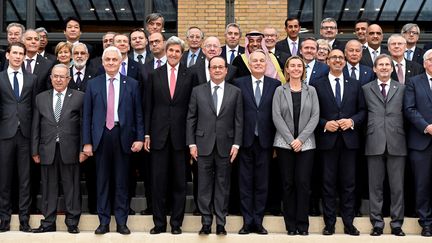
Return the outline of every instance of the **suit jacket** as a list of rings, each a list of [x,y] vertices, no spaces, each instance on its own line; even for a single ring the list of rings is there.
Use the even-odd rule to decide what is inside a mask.
[[[152,149],[162,149],[170,138],[174,149],[178,150],[185,149],[186,141],[186,135],[185,131],[186,123],[186,119],[189,101],[193,86],[191,76],[185,65],[180,64],[177,76],[176,85],[173,98],[170,97],[169,84],[169,79],[167,73],[168,63],[153,71],[150,77],[146,90],[145,125],[145,134],[150,136]]]
[[[416,150],[425,150],[430,143],[432,139],[430,135],[423,133],[427,126],[427,125],[432,124],[432,93],[426,73],[422,73],[407,80],[406,84],[404,99],[404,114],[410,123],[408,131],[408,148]]]
[[[375,81],[368,83],[362,87],[368,112],[367,133],[366,138],[365,155],[380,155],[385,154],[386,150],[390,155],[399,156],[407,156],[407,151],[404,127],[403,106],[403,101],[405,86],[396,81],[392,80],[388,83],[389,89],[386,100],[381,93],[381,88],[375,79]]]
[[[272,111],[273,117],[273,121],[276,127],[276,133],[274,141],[274,146],[289,149],[291,149],[290,143],[296,139],[298,139],[303,143],[302,148],[303,151],[313,149],[316,147],[314,132],[319,120],[320,108],[319,109],[318,97],[315,88],[304,83],[302,84],[301,93],[301,103],[298,128],[298,137],[294,137],[295,129],[292,96],[289,83],[285,83],[284,85],[277,88],[273,98],[273,107]]]
[[[314,68],[313,66],[312,73],[309,80],[309,84],[313,81],[321,78],[327,76],[329,72],[329,68],[327,64],[319,62],[320,61],[315,61]]]
[[[368,67],[373,68],[373,61],[369,51],[368,48],[364,48],[362,52],[362,57],[360,63],[361,65],[370,66]],[[387,48],[383,46],[381,46],[381,53],[379,54],[389,54],[389,52]]]
[[[183,53],[181,58],[180,61],[181,64],[187,67],[188,63],[188,58],[189,50],[188,50]],[[201,48],[198,55],[195,59],[195,64],[200,60],[204,60],[206,58]]]
[[[58,122],[55,119],[53,107],[53,92],[57,92],[51,89],[43,92],[37,95],[33,112],[32,135],[31,147],[32,151],[32,155],[40,155],[42,165],[48,165],[53,164],[56,147],[56,138],[59,138],[60,155],[64,164],[79,164],[79,154],[81,150],[81,120],[82,108],[84,97],[84,93],[73,89],[67,89],[63,103],[60,118]]]
[[[6,54],[7,53],[3,50],[0,50],[0,72],[4,70],[5,68],[6,70],[8,66],[6,65],[7,61],[5,56]]]
[[[146,51],[146,56],[144,60],[144,64],[145,64],[149,62],[154,58],[152,53],[148,51]],[[129,60],[133,60],[135,61],[134,57],[134,53],[132,49],[131,52],[128,54]],[[140,64],[137,60],[136,62],[139,64]]]
[[[337,39],[336,38],[332,45],[332,50],[334,49],[338,49],[342,51],[343,52],[344,52],[346,43]]]
[[[287,60],[290,56],[290,55],[285,52],[281,51],[277,49],[276,48],[274,54],[278,61],[281,69],[282,71],[284,70],[284,66]]]
[[[320,120],[316,132],[317,148],[324,150],[332,149],[335,145],[336,140],[339,132],[341,134],[347,148],[352,149],[359,149],[359,129],[365,118],[366,114],[364,98],[360,83],[356,80],[350,78],[344,77],[344,88],[341,107],[338,107],[331,86],[328,76],[326,76],[320,79],[311,81],[311,85],[315,87],[318,95],[320,107]],[[324,132],[324,128],[327,121],[343,119],[341,118],[351,118],[354,122],[354,129],[348,129],[344,131],[328,132]]]
[[[411,61],[405,60],[406,61],[405,70],[405,81],[409,79],[409,78],[420,74],[421,73],[425,72],[424,71],[423,67],[416,63]],[[395,66],[392,73],[391,74],[391,78],[396,81],[399,81],[397,74],[397,67]]]
[[[56,63],[57,58],[56,56],[52,54],[47,52],[48,51],[45,51],[43,56],[44,58],[49,60],[54,63],[55,61]]]
[[[143,81],[144,78],[142,72],[141,73],[141,68],[142,64],[140,64],[132,59],[133,58],[128,58],[127,72],[127,76],[134,79],[138,81],[139,83]],[[97,71],[98,69],[96,76],[97,76],[101,75],[105,73],[104,66],[103,68],[102,64],[98,67]],[[120,69],[121,71],[121,66]]]
[[[36,62],[33,70],[33,74],[37,76],[36,88],[36,92],[35,95],[36,95],[46,90],[50,87],[52,87],[50,78],[51,70],[54,64],[55,63],[45,58],[38,54],[37,53]],[[25,71],[25,60],[21,68]]]
[[[226,58],[226,53],[227,49],[225,44],[224,46],[221,47],[222,50],[220,56],[224,58],[225,60]],[[245,53],[245,48],[243,46],[239,46],[238,51],[238,55]],[[229,61],[228,59],[227,62]]]
[[[193,80],[195,84],[201,84],[206,83],[210,80],[207,80],[206,74],[205,59],[197,60],[197,62],[193,66],[189,68],[189,72],[191,73],[192,77]],[[236,76],[237,69],[234,65],[228,64],[228,72],[225,78],[226,82],[232,83],[234,79]]]
[[[424,63],[423,56],[425,52],[426,51],[421,48],[417,47],[416,46],[414,53],[412,55],[412,59],[411,61],[415,62],[421,65],[422,67],[423,65],[423,61]]]
[[[6,70],[0,72],[0,139],[7,139],[12,138],[16,133],[19,126],[23,136],[30,139],[31,133],[32,111],[33,103],[36,93],[35,93],[37,78],[35,75],[27,73],[23,70],[23,85],[19,100],[17,101]]]
[[[71,66],[70,71],[71,80],[69,81],[68,88],[74,89],[80,91],[85,92],[88,80],[89,80],[96,76],[95,72],[90,65],[86,65],[85,72],[82,80],[80,85],[78,86],[75,81],[75,78],[73,74],[73,69]]]
[[[232,145],[236,144],[241,146],[243,137],[243,103],[240,89],[228,83],[225,83],[225,88],[221,106],[218,116],[216,110],[213,104],[210,82],[195,87],[192,91],[187,118],[186,135],[187,133],[186,145],[196,144],[199,156],[209,156],[217,145],[218,154],[222,157],[228,157],[231,151]]]
[[[118,114],[120,126],[120,141],[124,153],[131,153],[131,146],[134,141],[144,141],[144,127],[141,95],[139,89],[139,85],[137,81],[127,76],[120,75],[120,88],[119,95]],[[83,111],[83,130],[82,135],[83,144],[93,144],[93,151],[96,151],[101,140],[106,124],[107,99],[106,80],[106,75],[103,74],[88,81],[84,100]]]
[[[375,79],[375,74],[372,68],[368,67],[369,66],[361,65],[360,63],[359,68],[359,74],[360,79],[358,80],[362,86],[370,82]],[[343,67],[343,72],[345,77],[350,77],[351,71],[352,70],[348,70],[348,68],[346,64],[344,68]]]
[[[236,76],[237,78],[245,76],[250,76],[251,74],[247,65],[245,64],[241,55],[237,55],[231,64],[237,68]],[[286,53],[280,52],[279,51],[278,55],[274,54],[276,58],[280,67],[282,70],[283,72],[283,68],[285,63],[281,63],[288,58]],[[269,55],[273,55],[273,54],[269,54]]]
[[[273,95],[277,87],[280,86],[280,81],[266,76],[264,76],[262,93],[260,103],[256,104],[251,76],[246,76],[234,80],[234,85],[238,87],[241,91],[243,99],[243,111],[244,115],[243,134],[243,146],[248,147],[252,146],[255,139],[255,127],[258,122],[258,137],[261,147],[267,149],[272,147],[274,138],[275,130],[272,119],[272,105]]]
[[[289,57],[293,55],[291,52],[290,47],[288,45],[287,36],[287,38],[286,38],[282,40],[277,42],[275,47],[277,51],[280,51],[286,53],[288,56]],[[299,43],[297,43],[297,53],[294,53],[294,55],[299,55],[299,52],[302,40],[300,39],[299,38]]]

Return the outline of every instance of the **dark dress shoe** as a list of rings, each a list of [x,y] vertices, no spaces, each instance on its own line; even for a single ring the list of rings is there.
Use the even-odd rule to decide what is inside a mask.
[[[432,235],[432,230],[431,226],[427,226],[423,227],[423,228],[421,232],[421,236],[427,237],[431,237]]]
[[[153,227],[150,231],[150,234],[156,234],[165,233],[166,231],[166,227],[162,227],[157,226]]]
[[[0,232],[5,232],[10,231],[10,221],[6,221],[2,220],[0,224]]]
[[[216,235],[227,235],[227,231],[226,231],[224,226],[222,225],[217,225],[216,228]]]
[[[243,235],[251,233],[251,226],[249,225],[242,225],[244,226],[240,229],[238,233],[240,234],[244,234]]]
[[[198,211],[200,210],[195,209],[193,212],[193,215],[195,216],[199,216],[202,214]]]
[[[23,232],[27,232],[28,233],[32,232],[32,230],[28,222],[21,222],[19,227],[19,231]],[[54,232],[55,230],[55,225],[54,227]]]
[[[344,228],[344,233],[352,236],[359,236],[360,234],[360,233],[354,225],[349,226],[345,227]]]
[[[55,225],[49,226],[42,226],[42,225],[37,228],[32,230],[33,233],[39,233],[54,232],[56,231],[56,227]]]
[[[295,230],[288,230],[287,233],[288,235],[293,236],[297,234],[297,231]]]
[[[373,227],[373,228],[370,234],[372,236],[379,236],[383,234],[383,229],[379,227]]]
[[[335,229],[333,225],[333,227],[329,226],[325,226],[325,227],[322,232],[323,235],[333,235],[335,233]]]
[[[178,227],[172,227],[171,232],[171,233],[175,235],[182,234],[182,232],[181,228],[177,226]]]
[[[391,229],[391,234],[395,235],[396,236],[405,236],[405,234],[401,228],[402,227],[396,227]]]
[[[146,209],[141,211],[140,214],[143,215],[152,215],[152,210],[148,208],[146,208]]]
[[[135,215],[136,214],[135,209],[134,211],[131,207],[129,210],[129,213],[127,214],[131,215]]]
[[[99,225],[97,229],[95,230],[95,234],[100,235],[105,234],[109,232],[109,225],[101,225],[103,224]]]
[[[117,225],[117,227],[116,231],[121,234],[123,235],[127,235],[132,233],[131,232],[127,226],[128,225]]]
[[[80,231],[78,227],[76,226],[67,226],[67,229],[68,233],[75,234],[81,233],[80,232]]]
[[[306,230],[298,230],[298,235],[305,236],[309,235],[308,231]]]
[[[209,235],[211,232],[211,226],[209,225],[203,225],[199,232],[199,235]]]
[[[268,231],[261,225],[257,225],[255,228],[254,232],[258,234],[264,235],[268,234]]]

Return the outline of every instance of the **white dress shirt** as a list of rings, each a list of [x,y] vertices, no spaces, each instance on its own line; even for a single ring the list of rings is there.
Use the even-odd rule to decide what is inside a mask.
[[[306,81],[305,79],[306,84],[309,84],[310,82],[310,78],[316,61],[314,58],[314,60],[310,62],[310,63],[306,65]]]
[[[158,66],[157,60],[161,60],[161,66],[163,66],[167,61],[167,57],[165,56],[161,57],[163,58],[157,59],[155,56],[154,61],[154,68],[155,70]]]
[[[344,79],[343,74],[337,77],[332,75],[333,74],[329,73],[328,77],[330,81],[330,83],[334,96],[336,96],[336,83],[335,79],[338,78],[339,78],[340,89],[341,95],[341,101],[343,100],[344,88],[344,84],[345,80]]]
[[[57,101],[59,97],[57,96],[58,90],[57,92],[54,88],[53,91],[53,102],[52,106],[53,104],[53,110],[55,114],[55,108]],[[65,96],[67,91],[67,86],[66,89],[59,93],[61,93],[62,94],[60,98],[61,98],[61,107],[63,107],[64,103]]]
[[[142,55],[142,62],[145,63],[146,56],[147,54],[145,49],[144,48],[144,52],[140,54],[134,51],[133,54],[133,58],[136,62],[140,63],[139,58],[138,60],[138,55]]]
[[[298,53],[293,53],[293,49],[292,51],[293,46],[292,44],[294,41],[289,38],[287,38],[287,41],[290,52],[292,55],[296,55]],[[295,39],[297,51],[298,52],[300,47],[299,44],[299,39],[298,36],[296,41]]]
[[[73,74],[73,79],[76,84],[76,81],[78,77],[77,71],[78,72],[82,73],[80,75],[81,81],[83,80],[85,76],[85,72],[86,66],[85,66],[80,70],[76,69],[76,68],[74,65],[72,70]]]
[[[14,90],[14,76],[15,76],[14,72],[18,72],[17,75],[18,82],[19,86],[19,94],[20,96],[22,91],[23,85],[23,72],[21,68],[20,68],[17,70],[15,70],[10,67],[8,67],[7,72],[9,79],[10,85],[11,83],[12,90]]]
[[[238,45],[233,49],[232,49],[227,45],[225,45],[226,49],[226,61],[227,59],[228,63],[233,61],[231,59],[230,61],[231,56],[231,52],[232,54],[231,50],[234,50],[234,57],[235,57],[239,54],[238,49],[239,49],[239,45]],[[209,80],[208,78],[207,80]]]
[[[258,79],[256,78],[252,75],[251,74],[252,84],[253,90],[253,94],[255,94],[256,90],[256,81],[258,80],[262,81],[259,84],[260,92],[262,97],[263,88],[264,78],[264,76],[263,76]]]
[[[354,73],[355,71],[356,80],[359,80],[360,74],[360,65],[359,63],[354,66],[355,68],[355,69]],[[348,62],[346,64],[347,66],[348,74],[351,78],[352,67],[354,67]]]
[[[31,66],[31,70],[33,74],[34,73],[34,69],[36,64],[37,55],[39,54],[34,55],[32,58],[31,58],[27,56],[25,56],[23,64],[24,64],[24,67],[28,66],[27,65],[27,61],[28,59],[32,59],[33,60],[30,65]]]

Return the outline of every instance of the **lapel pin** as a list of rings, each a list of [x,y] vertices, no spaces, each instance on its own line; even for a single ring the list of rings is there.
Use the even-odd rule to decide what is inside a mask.
[[[127,81],[123,80],[123,83],[126,84],[126,82]]]
[[[393,88],[396,88],[396,86],[393,86]]]
[[[410,73],[410,70],[407,70],[408,73]]]
[[[72,96],[72,93],[71,93],[67,96],[70,97]]]

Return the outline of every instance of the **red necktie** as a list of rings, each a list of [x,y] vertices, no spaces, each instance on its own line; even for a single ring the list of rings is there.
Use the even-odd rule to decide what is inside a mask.
[[[171,68],[170,81],[170,92],[171,98],[173,98],[175,90],[176,83],[175,68]]]
[[[106,121],[106,125],[107,129],[111,130],[114,126],[114,114],[115,98],[114,83],[113,85],[114,78],[110,78],[109,80],[108,95],[107,104]]]

